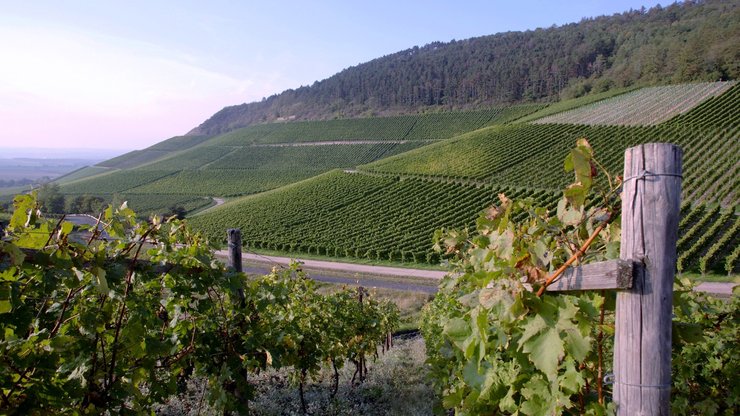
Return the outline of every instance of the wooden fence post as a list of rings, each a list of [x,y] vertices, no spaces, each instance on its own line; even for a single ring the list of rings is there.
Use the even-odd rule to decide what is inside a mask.
[[[228,252],[229,260],[229,266],[239,273],[243,271],[242,265],[241,248],[241,236],[240,229],[233,229],[227,229]]]
[[[242,258],[242,246],[240,229],[233,229],[227,229],[228,252],[229,262],[229,267],[233,268],[238,273],[243,273]],[[244,289],[240,288],[237,294],[243,303],[245,299]]]
[[[632,289],[617,292],[614,364],[614,400],[617,405],[617,415],[669,415],[671,386],[671,336],[673,283],[676,264],[676,251],[681,193],[682,149],[670,144],[650,143],[627,149],[625,153],[622,216],[621,259],[642,263],[642,267],[636,267]]]

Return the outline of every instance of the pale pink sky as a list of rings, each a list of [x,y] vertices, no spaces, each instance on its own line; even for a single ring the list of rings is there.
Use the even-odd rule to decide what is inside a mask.
[[[376,0],[372,2],[279,0],[264,0],[191,2],[187,0],[129,0],[121,2],[70,0],[0,1],[0,150],[11,147],[140,149],[170,137],[184,134],[225,106],[249,102],[328,77],[345,68],[410,47],[513,30],[524,30],[579,21],[583,17],[617,13],[658,3],[654,0],[575,0],[564,2],[545,0],[467,0],[456,2],[441,0]]]

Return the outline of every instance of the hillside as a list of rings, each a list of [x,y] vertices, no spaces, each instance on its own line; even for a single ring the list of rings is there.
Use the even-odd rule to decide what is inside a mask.
[[[684,149],[683,203],[679,250],[681,270],[693,270],[737,273],[740,266],[737,247],[740,243],[740,226],[737,213],[740,143],[737,139],[739,121],[740,83],[676,85],[647,92],[667,94],[667,103],[684,100],[683,90],[704,89],[703,99],[693,101],[691,106],[675,106],[666,122],[666,107],[655,107],[644,91],[603,98],[586,111],[598,111],[618,104],[636,109],[632,120],[618,120],[606,125],[513,122],[488,126],[360,166],[348,172],[334,171],[297,184],[237,200],[192,218],[191,223],[216,241],[223,240],[225,228],[240,227],[247,247],[320,255],[414,262],[434,262],[438,259],[431,250],[432,235],[437,228],[471,226],[480,212],[494,201],[499,192],[514,197],[531,197],[552,209],[560,196],[560,190],[571,178],[562,171],[562,159],[578,138],[587,137],[594,147],[600,160],[612,172],[621,172],[623,152],[628,147],[647,142],[673,142]],[[585,104],[582,100],[558,105],[563,110]],[[546,108],[527,116],[549,113]],[[711,91],[725,91],[713,98]]]
[[[74,175],[61,182],[63,192],[70,196],[90,194],[99,195],[108,201],[129,199],[138,203],[131,205],[143,214],[155,212],[164,213],[180,205],[187,211],[202,208],[204,197],[230,197],[259,193],[309,178],[338,168],[349,169],[490,125],[503,125],[542,109],[543,105],[523,105],[508,107],[495,107],[484,110],[375,118],[264,124],[251,126],[211,138],[185,136],[170,139],[146,149],[126,154]]]
[[[737,79],[740,74],[737,63],[740,58],[740,10],[738,1],[709,0],[684,2],[648,10],[634,10],[615,15],[584,19],[577,23],[523,32],[510,32],[445,43],[435,42],[422,47],[415,47],[348,68],[331,77],[311,85],[285,91],[257,102],[225,107],[188,134],[213,136],[252,124],[283,120],[310,120],[411,113],[423,110],[439,111],[535,101],[551,101],[635,85]]]

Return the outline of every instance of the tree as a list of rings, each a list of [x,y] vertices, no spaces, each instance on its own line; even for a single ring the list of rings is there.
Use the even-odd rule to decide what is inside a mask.
[[[49,213],[58,214],[64,213],[65,209],[65,198],[60,192],[59,184],[54,183],[44,183],[38,188],[37,193],[38,202],[41,209]]]

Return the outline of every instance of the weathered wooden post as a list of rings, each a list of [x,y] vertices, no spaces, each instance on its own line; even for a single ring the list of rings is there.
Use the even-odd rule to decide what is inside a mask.
[[[632,289],[619,291],[617,296],[614,365],[615,380],[613,396],[618,408],[618,415],[647,416],[670,414],[671,370],[671,344],[672,300],[681,192],[682,150],[672,144],[650,143],[627,149],[625,153],[622,216],[621,259],[641,263],[643,267],[635,267]]]
[[[243,271],[242,265],[241,246],[241,234],[240,229],[230,228],[232,229],[227,229],[228,253],[229,261],[229,266],[239,273]]]
[[[239,273],[243,272],[242,259],[242,246],[240,229],[230,228],[232,229],[227,229],[228,253],[229,261],[229,266]],[[244,289],[240,288],[237,294],[243,303],[245,299]]]

